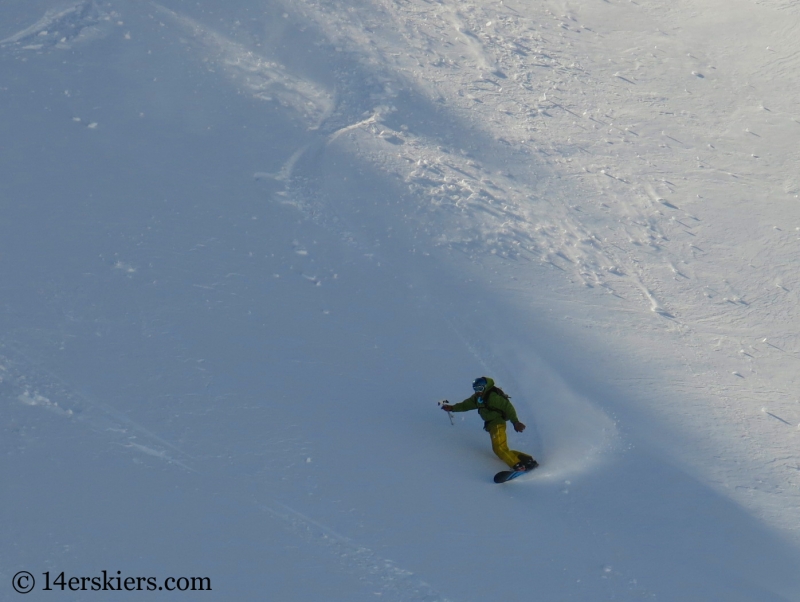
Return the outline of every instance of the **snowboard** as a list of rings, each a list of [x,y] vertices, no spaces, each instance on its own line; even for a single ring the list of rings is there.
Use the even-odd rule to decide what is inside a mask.
[[[494,482],[500,484],[517,478],[518,477],[528,473],[535,469],[538,465],[538,464],[532,468],[528,470],[522,471],[517,471],[509,470],[498,472],[494,477]]]

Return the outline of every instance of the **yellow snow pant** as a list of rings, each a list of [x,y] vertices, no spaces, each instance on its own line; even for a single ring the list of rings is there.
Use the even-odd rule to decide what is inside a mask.
[[[488,428],[494,453],[510,467],[512,467],[521,461],[532,457],[527,454],[517,451],[509,449],[507,440],[506,427],[506,423],[491,424]]]
[[[506,422],[500,422],[502,423],[489,425],[489,434],[492,439],[492,450],[496,456],[512,468],[519,462],[533,457],[523,453],[512,449],[508,449],[508,438],[506,435]]]

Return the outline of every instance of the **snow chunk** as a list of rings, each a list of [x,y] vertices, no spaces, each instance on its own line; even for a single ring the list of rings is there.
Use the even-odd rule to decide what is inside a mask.
[[[57,403],[52,401],[46,397],[37,393],[26,390],[24,393],[18,396],[18,400],[25,405],[36,407],[42,407],[59,415],[64,416],[72,416],[73,414],[72,410],[65,410],[59,407]]]

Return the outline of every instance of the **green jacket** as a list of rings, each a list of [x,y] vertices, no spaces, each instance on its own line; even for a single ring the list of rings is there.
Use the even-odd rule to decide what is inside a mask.
[[[477,409],[479,414],[484,421],[484,427],[488,429],[489,425],[503,423],[510,420],[513,423],[518,422],[516,411],[511,402],[505,397],[494,391],[494,383],[493,379],[487,377],[487,389],[482,393],[476,393],[463,401],[452,406],[452,412],[464,412]]]

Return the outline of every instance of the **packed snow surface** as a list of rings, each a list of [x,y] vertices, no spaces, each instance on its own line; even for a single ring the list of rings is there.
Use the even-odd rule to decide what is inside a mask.
[[[0,6],[0,527],[0,599],[17,600],[24,570],[37,580],[26,600],[129,600],[136,596],[210,600],[361,601],[800,601],[800,6],[797,0],[461,0],[83,0],[5,0]],[[528,429],[509,435],[511,447],[534,454],[542,467],[504,486],[491,481],[500,464],[476,413],[446,416],[436,402],[463,400],[476,376],[489,375],[509,394]],[[104,573],[122,577],[208,577],[211,592],[91,591],[92,579]],[[79,580],[45,591],[46,574]]]

